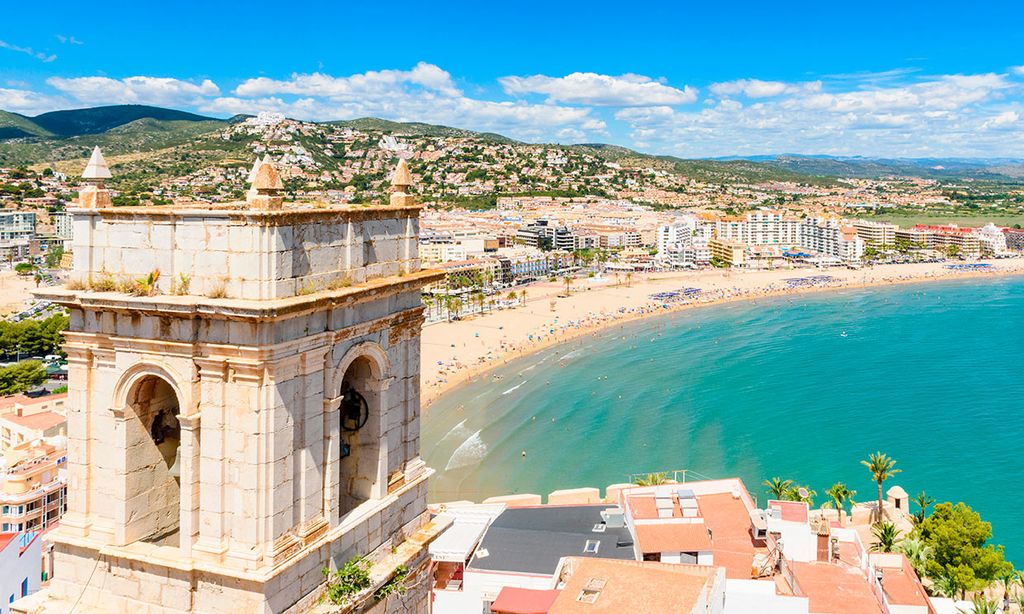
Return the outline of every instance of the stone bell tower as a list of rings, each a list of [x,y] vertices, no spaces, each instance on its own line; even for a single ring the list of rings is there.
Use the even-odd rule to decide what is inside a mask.
[[[355,556],[369,557],[374,588],[394,580],[395,570],[405,566],[407,592],[384,599],[400,599],[402,611],[426,611],[428,584],[423,577],[427,544],[436,532],[426,513],[427,470],[419,455],[420,288],[442,274],[421,270],[417,247],[419,208],[406,192],[412,180],[403,160],[396,169],[391,204],[358,206],[283,202],[281,178],[268,158],[254,166],[247,201],[222,205],[114,208],[102,180],[111,176],[98,149],[92,156],[74,221],[74,267],[66,287],[39,291],[39,296],[67,307],[72,315],[65,348],[69,356],[69,507],[52,539],[57,550],[52,587],[32,608],[18,605],[16,611],[89,612],[300,612],[319,601],[324,585],[323,568],[336,568]],[[356,603],[356,611],[394,607],[369,597]]]

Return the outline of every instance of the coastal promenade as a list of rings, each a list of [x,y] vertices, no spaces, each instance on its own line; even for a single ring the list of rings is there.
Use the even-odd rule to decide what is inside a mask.
[[[627,284],[625,278],[607,277],[603,280],[582,278],[575,280],[567,297],[563,282],[540,282],[526,287],[527,299],[525,305],[487,312],[457,321],[432,324],[423,328],[421,381],[424,410],[440,396],[463,383],[485,376],[486,372],[511,360],[554,345],[634,320],[701,306],[708,306],[731,301],[905,283],[1024,274],[1024,259],[988,260],[989,268],[973,271],[951,270],[943,263],[882,265],[860,269],[743,271],[722,269],[636,275]],[[651,296],[661,293],[679,291],[684,288],[697,288],[701,291],[690,299],[667,302]],[[830,279],[795,286],[787,280],[821,275]]]

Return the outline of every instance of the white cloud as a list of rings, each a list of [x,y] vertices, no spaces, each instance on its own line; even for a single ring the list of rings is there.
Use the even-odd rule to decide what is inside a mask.
[[[1020,65],[1018,66],[1012,66],[1009,70],[1013,73],[1017,75],[1024,75],[1024,65]]]
[[[42,52],[36,51],[29,47],[22,47],[0,40],[0,48],[6,49],[31,56],[45,63],[52,62],[57,59],[56,54],[49,54]]]
[[[950,155],[981,156],[1017,155],[1024,143],[1024,110],[1016,107],[993,110],[993,105],[1016,101],[1020,93],[1004,75],[989,73],[974,75],[940,75],[882,87],[849,81],[823,82],[812,88],[791,87],[796,84],[751,87],[752,79],[709,88],[720,95],[772,94],[744,107],[725,97],[716,104],[707,104],[698,112],[682,112],[666,107],[653,112],[626,109],[614,116],[628,125],[633,143],[645,143],[658,152],[700,156],[789,152],[902,156]]]
[[[461,96],[439,96],[430,92],[406,92],[397,90],[370,97],[353,100],[337,100],[306,97],[290,100],[277,96],[259,98],[223,97],[213,99],[198,107],[203,112],[222,115],[276,111],[291,117],[321,121],[373,116],[398,121],[415,121],[440,124],[475,130],[499,132],[515,138],[534,141],[552,141],[579,140],[584,133],[602,133],[606,128],[605,122],[592,116],[589,109],[548,105],[488,101]]]
[[[104,77],[90,77],[68,78],[52,77],[46,81],[49,85],[81,102],[89,104],[147,104],[169,106],[189,106],[201,104],[209,97],[219,95],[220,91],[216,84],[208,79],[198,83],[172,78],[141,76],[135,76],[122,79],[115,79]]]
[[[766,81],[755,79],[740,79],[731,81],[715,83],[708,88],[714,93],[722,97],[740,95],[750,98],[762,98],[779,96],[785,94],[798,94],[819,91],[822,85],[820,81],[795,83],[790,83],[778,81]]]
[[[1016,125],[1020,121],[1021,117],[1019,113],[1011,110],[1012,111],[1005,111],[985,121],[982,125],[982,129],[1004,129]]]
[[[384,94],[402,86],[417,86],[451,96],[460,94],[449,73],[434,65],[421,62],[410,71],[392,70],[370,71],[345,77],[335,77],[320,73],[306,74],[293,74],[289,80],[276,80],[262,77],[247,80],[237,87],[234,92],[237,96],[248,97],[255,97],[286,94],[325,97],[336,99],[355,99],[360,97]]]
[[[79,45],[84,45],[83,41],[78,40],[75,36],[67,36],[58,34],[56,37],[60,43],[64,44]]]
[[[499,81],[507,94],[518,96],[529,94],[547,95],[547,102],[590,105],[595,106],[618,106],[622,107],[689,104],[697,100],[697,90],[688,86],[681,89],[669,86],[642,75],[629,74],[614,76],[591,73],[576,72],[563,77],[551,77],[543,75],[501,77]]]
[[[68,107],[69,102],[64,99],[37,93],[32,91],[21,89],[0,88],[0,109],[23,114],[32,115]]]

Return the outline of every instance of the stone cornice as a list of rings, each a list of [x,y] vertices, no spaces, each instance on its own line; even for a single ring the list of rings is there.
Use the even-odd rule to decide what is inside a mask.
[[[445,272],[436,270],[422,270],[415,273],[372,279],[362,283],[343,288],[284,298],[256,300],[252,299],[218,299],[189,295],[183,296],[161,295],[150,297],[137,297],[114,292],[96,292],[85,290],[71,290],[61,287],[35,291],[34,296],[74,309],[129,313],[143,313],[190,319],[196,317],[212,319],[245,320],[276,320],[312,312],[351,306],[363,302],[400,293],[416,291],[429,284],[443,279]]]
[[[283,226],[306,223],[320,223],[331,220],[354,221],[405,218],[418,218],[422,205],[339,205],[320,202],[287,204],[284,210],[256,210],[243,201],[218,205],[206,204],[191,206],[160,206],[118,207],[95,209],[73,208],[68,211],[77,216],[97,215],[106,220],[137,220],[141,218],[166,223],[181,219],[198,217],[230,219],[249,224],[269,226]]]

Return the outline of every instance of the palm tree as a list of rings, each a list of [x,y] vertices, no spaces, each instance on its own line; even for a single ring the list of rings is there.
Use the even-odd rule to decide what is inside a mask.
[[[837,482],[826,491],[826,495],[831,499],[823,504],[823,507],[833,507],[837,510],[837,514],[840,525],[842,525],[845,507],[845,502],[853,503],[853,497],[857,492],[849,489],[841,482]]]
[[[521,290],[519,294],[520,294],[520,300],[522,305],[525,306],[527,299],[527,291],[525,290]]]
[[[935,591],[948,598],[955,598],[959,588],[953,578],[945,575],[940,576],[932,579],[932,586]]]
[[[1001,610],[997,602],[984,596],[984,594],[976,594],[971,601],[972,606],[968,610],[958,607],[957,612],[964,614],[969,614],[973,611],[973,614],[999,614]]]
[[[783,480],[778,477],[774,477],[769,480],[765,480],[763,484],[771,493],[776,500],[784,500],[792,486],[793,482],[792,480]]]
[[[876,541],[870,548],[871,551],[876,552],[888,553],[894,551],[898,542],[899,542],[901,533],[894,524],[887,522],[881,522],[874,525],[872,530],[872,534]]]
[[[626,284],[629,288],[631,281],[633,275],[632,272],[627,272],[625,276],[626,280]]]
[[[905,555],[920,578],[924,576],[927,562],[930,558],[932,552],[931,547],[926,545],[918,538],[911,537],[903,540],[900,544],[898,549]]]
[[[912,501],[919,507],[919,511],[913,514],[915,525],[923,522],[926,516],[926,511],[928,507],[935,503],[935,499],[929,496],[922,490]]]
[[[666,472],[659,472],[657,473],[647,473],[649,474],[635,476],[632,481],[634,485],[641,486],[650,486],[668,483],[668,477]]]
[[[787,500],[807,503],[809,507],[814,505],[813,499],[816,495],[816,491],[810,488],[797,485],[793,485],[787,492],[784,497]]]
[[[573,278],[567,274],[563,279],[563,282],[565,286],[566,291],[566,295],[570,294],[570,289],[573,283]]]
[[[861,464],[865,466],[869,470],[877,484],[877,522],[881,522],[883,517],[883,493],[882,488],[883,482],[903,470],[894,468],[897,461],[880,452],[870,454],[868,460],[862,460]]]
[[[506,300],[511,302],[516,300],[518,295],[515,291],[510,291],[506,297]]]

